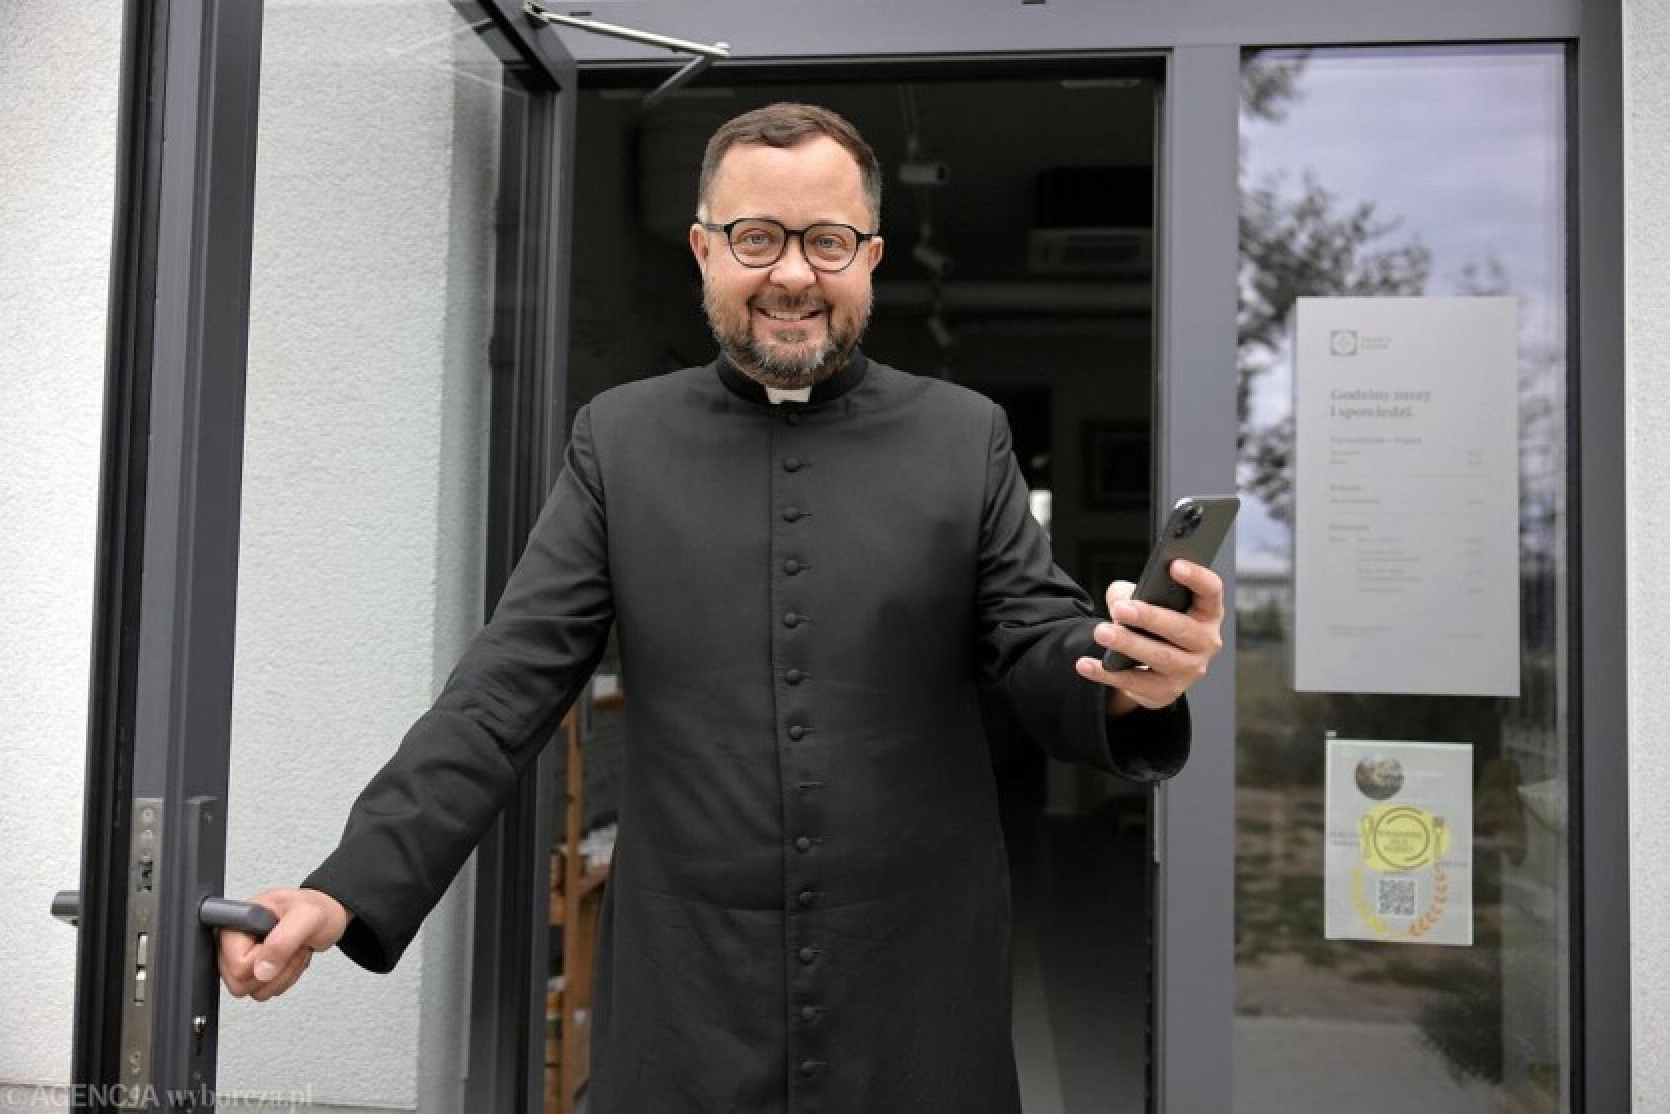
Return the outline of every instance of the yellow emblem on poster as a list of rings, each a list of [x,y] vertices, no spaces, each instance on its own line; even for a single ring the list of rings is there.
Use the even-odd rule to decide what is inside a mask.
[[[1437,863],[1449,851],[1450,837],[1444,821],[1427,810],[1407,805],[1384,805],[1372,809],[1362,817],[1359,828],[1363,861],[1369,868],[1386,872],[1411,871]]]

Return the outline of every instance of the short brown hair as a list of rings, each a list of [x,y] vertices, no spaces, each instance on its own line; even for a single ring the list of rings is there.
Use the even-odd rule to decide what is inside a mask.
[[[740,144],[759,144],[787,149],[821,135],[833,139],[851,154],[859,166],[865,200],[879,229],[881,210],[882,172],[875,153],[853,125],[835,112],[818,106],[788,102],[779,102],[741,114],[720,126],[708,141],[701,169],[698,190],[698,207],[705,207],[721,160],[731,147]]]

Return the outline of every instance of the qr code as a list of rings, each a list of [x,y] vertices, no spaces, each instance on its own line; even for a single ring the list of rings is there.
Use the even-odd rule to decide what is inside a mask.
[[[1415,917],[1417,896],[1415,878],[1408,876],[1384,876],[1377,879],[1377,912],[1379,916]]]

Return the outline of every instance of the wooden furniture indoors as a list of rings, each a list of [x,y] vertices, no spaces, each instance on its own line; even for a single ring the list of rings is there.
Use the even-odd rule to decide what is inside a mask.
[[[567,745],[566,777],[561,817],[563,835],[561,845],[552,852],[549,923],[562,939],[562,968],[547,995],[547,1031],[545,1077],[545,1114],[572,1114],[576,1096],[588,1079],[592,1004],[593,963],[603,891],[610,870],[607,864],[588,869],[579,848],[584,834],[584,742],[578,707],[567,714],[560,729]],[[594,697],[594,709],[620,703],[618,695]]]

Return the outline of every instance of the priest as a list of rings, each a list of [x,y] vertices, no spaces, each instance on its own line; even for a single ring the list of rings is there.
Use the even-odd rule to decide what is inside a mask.
[[[590,1091],[592,1114],[843,1112],[1016,1114],[1019,1101],[1010,1035],[1009,898],[995,783],[978,709],[982,689],[1004,701],[1028,735],[1057,758],[1148,781],[1177,773],[1190,744],[1184,695],[1219,650],[1223,587],[1211,570],[1178,561],[1170,571],[1195,597],[1187,614],[1128,601],[1129,585],[1104,586],[1113,622],[1096,620],[1086,593],[1054,565],[1047,536],[1032,516],[1002,409],[968,389],[886,367],[860,350],[880,259],[881,168],[869,146],[845,119],[815,106],[775,104],[726,122],[709,141],[689,236],[719,354],[715,362],[604,391],[575,416],[563,471],[491,620],[471,643],[441,694],[355,803],[339,846],[301,886],[258,895],[281,919],[265,942],[223,933],[220,969],[232,993],[267,1000],[294,985],[315,951],[334,946],[373,972],[392,968],[589,678],[613,629],[630,692],[618,834],[598,945]],[[1109,674],[1099,663],[1103,649],[1119,648],[1143,667]]]

